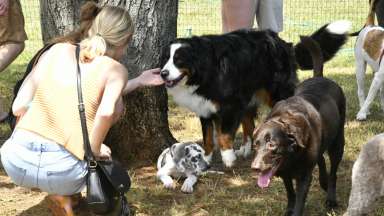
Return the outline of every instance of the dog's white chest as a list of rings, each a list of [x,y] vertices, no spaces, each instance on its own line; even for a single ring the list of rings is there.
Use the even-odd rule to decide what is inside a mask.
[[[217,111],[217,107],[209,100],[205,98],[194,93],[194,91],[199,87],[195,86],[176,86],[173,88],[167,88],[168,93],[173,96],[174,101],[179,105],[182,106],[186,107],[197,114],[198,116],[203,117],[208,117],[212,114],[216,113]]]

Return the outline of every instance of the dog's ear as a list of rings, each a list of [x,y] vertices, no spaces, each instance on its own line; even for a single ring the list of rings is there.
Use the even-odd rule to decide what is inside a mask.
[[[178,161],[183,157],[185,156],[186,152],[185,153],[186,149],[185,147],[189,144],[187,143],[176,143],[172,145],[171,148],[170,152],[171,156],[172,157],[174,161]]]
[[[283,128],[288,137],[290,141],[290,146],[296,146],[301,148],[305,148],[310,136],[310,131],[309,131],[311,127],[307,117],[300,113],[296,113],[288,112],[290,117],[278,119],[284,126]]]

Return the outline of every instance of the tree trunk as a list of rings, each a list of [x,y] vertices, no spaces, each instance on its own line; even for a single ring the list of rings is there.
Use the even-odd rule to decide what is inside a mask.
[[[163,87],[155,87],[138,89],[125,97],[126,111],[121,121],[116,124],[109,132],[106,142],[111,148],[113,153],[123,164],[127,165],[133,161],[137,164],[144,164],[155,161],[162,150],[176,141],[173,137],[169,130],[167,113],[168,109],[166,89]],[[128,10],[134,21],[135,25],[135,33],[128,49],[127,55],[122,62],[127,66],[130,79],[136,76],[143,70],[160,66],[160,58],[168,45],[176,36],[176,29],[178,0],[105,0],[100,2],[101,5],[112,5],[122,7]],[[43,36],[45,42],[55,36],[71,31],[75,26],[79,16],[79,4],[77,1],[63,0],[41,0],[41,13]]]
[[[40,19],[42,31],[42,37],[45,44],[54,37],[66,34],[71,31],[77,26],[79,19],[80,6],[83,4],[84,0],[40,0],[40,15],[41,19]]]

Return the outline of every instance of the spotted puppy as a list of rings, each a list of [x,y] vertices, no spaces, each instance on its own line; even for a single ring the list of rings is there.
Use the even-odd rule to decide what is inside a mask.
[[[355,55],[356,63],[355,61],[357,85],[357,92],[359,101],[360,109],[356,116],[356,120],[366,120],[367,116],[369,113],[369,108],[379,90],[380,90],[380,95],[381,107],[384,111],[384,90],[383,86],[384,78],[384,62],[382,61],[384,52],[384,28],[374,25],[374,14],[375,0],[371,2],[370,12],[366,22],[365,26],[358,34],[355,47]],[[374,77],[367,96],[365,99],[365,93],[364,89],[366,68],[367,64],[371,67],[374,72]],[[351,35],[353,36],[357,34],[357,33]]]
[[[181,188],[182,191],[186,193],[192,193],[194,184],[197,182],[197,176],[201,173],[207,170],[209,167],[207,162],[204,158],[205,151],[202,147],[195,143],[189,142],[183,143],[174,143],[171,147],[164,150],[159,157],[157,163],[158,173],[157,171],[157,176],[163,183],[166,188],[176,188],[172,178],[186,177],[186,178]]]

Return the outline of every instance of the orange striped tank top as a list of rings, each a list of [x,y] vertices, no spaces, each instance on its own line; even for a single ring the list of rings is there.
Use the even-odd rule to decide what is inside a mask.
[[[71,73],[69,80],[63,81],[59,74],[53,72],[57,66],[52,62],[40,81],[33,99],[28,110],[15,127],[36,133],[65,147],[70,152],[78,158],[83,160],[84,156],[83,142],[82,133],[78,109],[78,103],[76,79],[76,65],[68,66],[69,70],[64,72]],[[83,97],[86,113],[88,134],[91,134],[97,109],[100,103],[101,98],[97,84],[100,74],[96,71],[91,71],[85,76],[82,72],[82,87]]]

